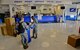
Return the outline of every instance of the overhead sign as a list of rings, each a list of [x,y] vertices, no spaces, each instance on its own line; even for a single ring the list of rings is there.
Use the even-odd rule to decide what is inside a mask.
[[[56,1],[56,3],[61,3],[63,1]]]
[[[24,1],[27,2],[33,2],[31,1]]]
[[[80,2],[72,2],[72,4],[80,4]]]
[[[34,1],[37,2],[45,2],[43,1]]]
[[[24,1],[20,0],[14,0],[14,3],[22,3]]]
[[[39,4],[47,3],[45,4],[52,3],[50,4],[58,3],[62,3],[64,1],[60,0],[2,0],[2,3],[7,4],[5,3],[9,4],[13,4],[22,3],[26,4],[27,2],[27,4],[31,3],[35,4],[38,3],[36,4],[40,3]],[[9,1],[10,1],[10,2],[9,3]]]

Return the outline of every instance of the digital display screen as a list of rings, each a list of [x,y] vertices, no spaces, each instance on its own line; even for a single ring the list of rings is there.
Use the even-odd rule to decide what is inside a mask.
[[[36,6],[31,6],[31,9],[36,9]]]
[[[61,6],[61,9],[65,9],[65,6]]]

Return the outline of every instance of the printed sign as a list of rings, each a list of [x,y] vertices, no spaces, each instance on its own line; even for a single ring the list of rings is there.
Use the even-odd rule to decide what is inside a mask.
[[[70,12],[76,12],[76,8],[70,8]]]

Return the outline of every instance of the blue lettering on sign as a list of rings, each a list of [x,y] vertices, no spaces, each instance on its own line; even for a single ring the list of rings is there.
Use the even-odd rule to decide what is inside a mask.
[[[24,1],[27,2],[33,2],[31,1]]]
[[[37,2],[45,2],[43,1],[34,1]]]
[[[14,1],[14,3],[21,3],[23,1]]]
[[[63,1],[56,1],[56,3],[61,3]]]
[[[46,1],[49,2],[55,2],[53,1]]]

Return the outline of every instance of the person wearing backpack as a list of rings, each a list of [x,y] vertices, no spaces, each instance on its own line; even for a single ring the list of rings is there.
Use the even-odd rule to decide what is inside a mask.
[[[28,48],[28,40],[26,28],[27,29],[30,27],[24,22],[24,18],[22,16],[21,19],[18,25],[18,32],[21,36],[21,41],[23,45],[23,48],[26,49]]]

